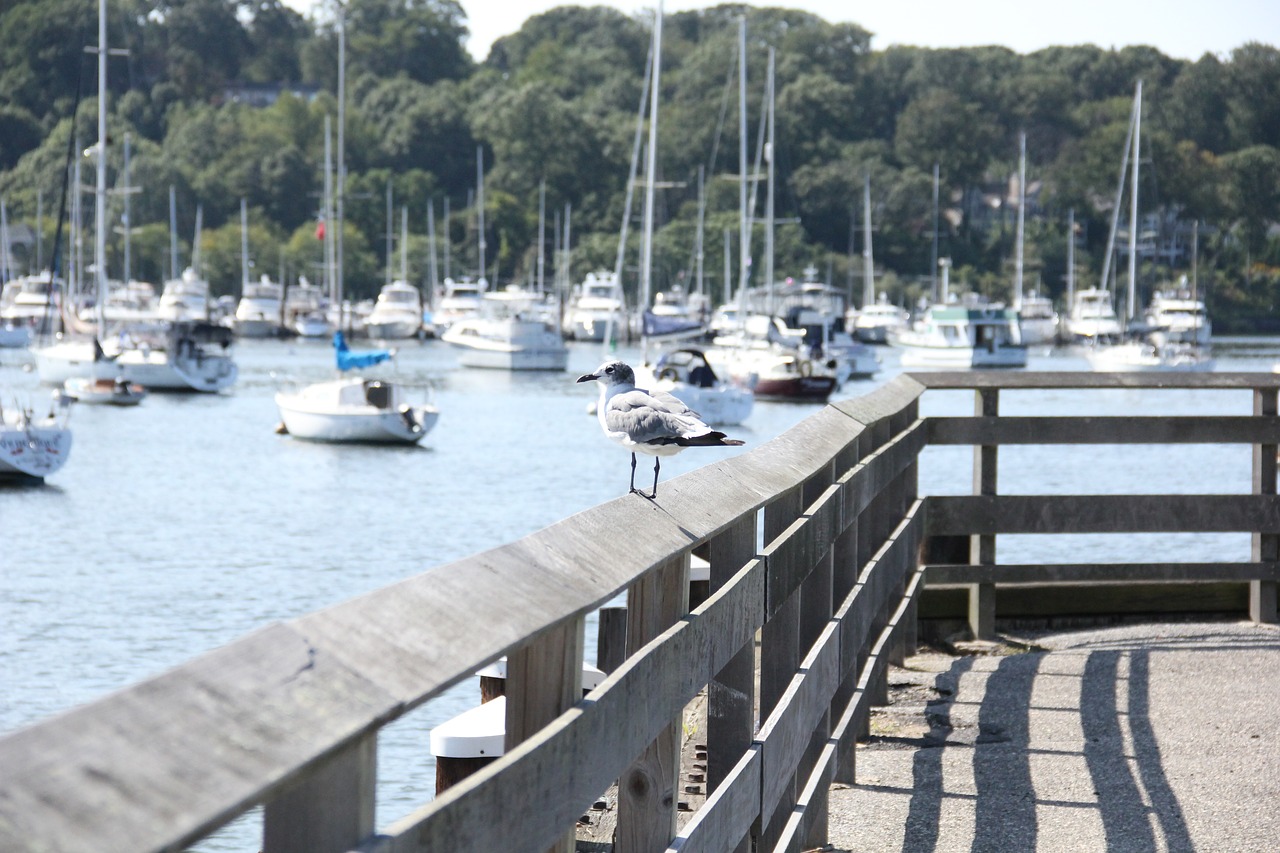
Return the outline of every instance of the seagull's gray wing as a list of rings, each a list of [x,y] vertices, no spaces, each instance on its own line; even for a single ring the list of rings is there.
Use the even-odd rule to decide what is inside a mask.
[[[640,444],[678,438],[708,429],[691,410],[676,398],[668,394],[657,396],[638,390],[632,390],[610,398],[605,415],[605,425],[612,432],[625,434],[631,441]]]

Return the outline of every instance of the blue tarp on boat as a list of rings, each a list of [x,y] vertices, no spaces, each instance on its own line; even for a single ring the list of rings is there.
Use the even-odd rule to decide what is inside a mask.
[[[337,367],[341,371],[372,366],[391,358],[392,354],[389,350],[371,350],[360,352],[353,352],[349,348],[344,335],[341,331],[337,331],[334,336],[333,345],[336,352]]]

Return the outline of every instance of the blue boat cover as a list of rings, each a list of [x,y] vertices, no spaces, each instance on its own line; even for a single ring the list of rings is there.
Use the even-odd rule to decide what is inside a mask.
[[[685,338],[700,335],[704,330],[704,324],[697,320],[681,317],[657,315],[647,309],[643,314],[643,333],[646,338]]]
[[[392,353],[388,350],[371,350],[360,352],[354,352],[349,349],[343,332],[337,331],[334,336],[333,343],[336,353],[337,368],[341,371],[372,366],[391,358]]]

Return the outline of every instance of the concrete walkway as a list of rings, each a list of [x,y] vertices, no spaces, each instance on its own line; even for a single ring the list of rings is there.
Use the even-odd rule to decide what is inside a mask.
[[[1208,853],[1261,853],[1280,849],[1280,629],[1243,623],[1149,625],[1019,636],[1033,649],[1024,653],[954,657],[940,654],[918,655],[890,674],[894,704],[874,716],[871,742],[857,750],[857,785],[832,787],[829,826],[832,849],[865,853],[989,853],[1039,851],[1137,853],[1201,851]]]

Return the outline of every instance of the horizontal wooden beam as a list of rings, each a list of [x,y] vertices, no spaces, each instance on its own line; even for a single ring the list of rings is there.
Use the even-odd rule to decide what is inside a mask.
[[[927,529],[928,536],[1011,534],[1173,533],[1182,532],[1241,532],[1280,533],[1280,497],[1270,495],[1075,495],[1053,496],[991,495],[983,496],[933,496],[928,498]]]
[[[1033,585],[1064,582],[1084,582],[1099,583],[1164,582],[1280,580],[1280,563],[1272,562],[1251,563],[1128,563],[1025,565],[1021,564],[973,565],[929,565],[926,569],[926,581],[930,586],[956,584],[995,583],[1006,585]]]
[[[1280,388],[1280,373],[1170,371],[1162,372],[1104,373],[1073,371],[1014,371],[944,371],[903,374],[929,390],[957,390],[991,388],[1002,390],[1135,388],[1144,389],[1205,389],[1220,390],[1266,388]]]
[[[1213,417],[1082,417],[929,417],[929,443],[933,445],[1035,445],[1154,444],[1275,444],[1280,442],[1280,417],[1231,416]]]

